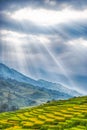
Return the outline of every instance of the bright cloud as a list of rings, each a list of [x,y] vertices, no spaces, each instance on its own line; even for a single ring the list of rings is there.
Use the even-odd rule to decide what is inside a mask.
[[[71,10],[70,8],[66,8],[61,11],[57,11],[42,9],[36,9],[28,8],[24,8],[16,11],[12,14],[9,15],[14,19],[21,21],[24,20],[28,20],[34,22],[36,24],[47,26],[58,24],[67,22],[81,19],[87,19],[87,9],[86,9],[83,11],[79,11]]]
[[[6,41],[4,42],[10,43],[16,46],[19,46],[23,44],[22,40],[20,40],[21,38],[27,36],[24,34],[12,31],[6,30],[2,30],[1,33],[2,37],[1,38],[2,41]]]
[[[20,33],[14,31],[6,30],[1,30],[1,35],[6,35],[18,37],[22,37],[26,36],[26,34]]]
[[[30,35],[26,34],[13,31],[5,30],[1,30],[1,39],[2,41],[6,41],[7,42],[15,45],[16,46],[21,46],[27,44],[36,43],[38,46],[38,43],[43,43],[44,41],[45,44],[50,42],[50,39],[47,37],[43,35],[38,35],[40,36],[36,35],[28,34]]]
[[[73,40],[68,42],[68,44],[73,46],[74,47],[78,47],[79,49],[80,46],[87,47],[87,40],[86,40],[82,38],[77,38],[79,39],[75,39]]]

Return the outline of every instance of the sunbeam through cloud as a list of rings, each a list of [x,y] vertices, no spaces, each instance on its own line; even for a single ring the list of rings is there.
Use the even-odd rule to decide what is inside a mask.
[[[66,0],[40,0],[42,1],[36,0],[37,1],[31,0],[25,0],[27,1],[21,0],[17,1],[17,0],[13,1],[7,0],[9,1],[3,0],[5,1],[1,0],[0,3],[0,63],[6,64],[8,66],[36,80],[41,79],[42,79],[53,82],[60,83],[60,82],[69,88],[76,90],[85,94],[87,94],[87,38],[87,1],[85,0],[70,1]]]

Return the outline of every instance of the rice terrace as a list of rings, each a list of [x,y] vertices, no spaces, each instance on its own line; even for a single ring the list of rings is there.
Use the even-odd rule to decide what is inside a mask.
[[[87,96],[83,96],[85,97],[76,97],[66,100],[52,101],[45,104],[40,105],[40,106],[29,108],[19,110],[12,112],[5,112],[0,114],[0,130],[87,130]]]

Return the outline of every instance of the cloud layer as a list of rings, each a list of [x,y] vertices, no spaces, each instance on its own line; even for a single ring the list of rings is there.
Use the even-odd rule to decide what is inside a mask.
[[[0,42],[0,57],[1,61],[0,62],[2,62],[32,77],[36,79],[42,78],[48,80],[56,82],[61,82],[75,89],[79,89],[81,91],[86,92],[87,90],[87,81],[86,83],[87,75],[87,57],[86,59],[87,49],[87,1],[85,0],[79,0],[75,1],[69,0],[27,0],[26,1],[22,0],[17,1],[17,0],[13,1],[11,0],[5,1],[7,0],[1,0],[0,3],[0,29],[1,29],[0,33],[1,37]]]

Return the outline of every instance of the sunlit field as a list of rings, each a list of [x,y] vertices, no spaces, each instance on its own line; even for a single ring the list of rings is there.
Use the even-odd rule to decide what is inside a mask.
[[[85,97],[80,97],[74,98],[67,100],[54,101],[43,104],[37,107],[29,108],[22,109],[14,112],[9,112],[1,113],[0,116],[0,129],[3,130],[38,130],[87,130],[87,96],[83,96]]]
[[[0,130],[87,130],[87,0],[0,0]]]

